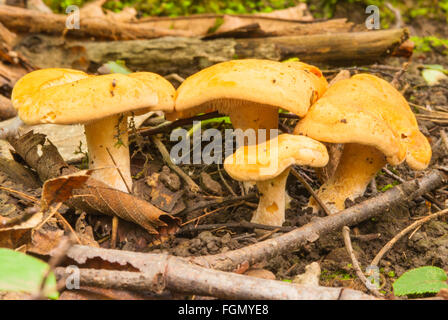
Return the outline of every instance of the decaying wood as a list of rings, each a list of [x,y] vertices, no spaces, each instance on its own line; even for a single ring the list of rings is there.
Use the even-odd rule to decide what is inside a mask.
[[[328,33],[348,32],[353,30],[354,24],[344,19],[334,19],[323,21],[306,21],[294,19],[276,18],[265,16],[259,16],[255,14],[247,15],[229,15],[208,14],[204,15],[196,15],[180,17],[159,17],[143,18],[134,23],[146,26],[170,28],[177,30],[189,30],[196,36],[204,36],[208,38],[220,36],[223,37],[230,32],[247,28],[246,32],[241,32],[240,36],[246,34],[245,38],[254,37],[278,36],[291,35],[306,35]],[[220,20],[222,22],[217,31],[212,34],[208,35],[208,33]],[[252,30],[248,27],[251,26]]]
[[[44,10],[26,10],[21,8],[6,6],[0,6],[0,20],[10,29],[22,32],[37,32],[61,35],[68,31],[68,35],[86,37],[90,36],[118,40],[133,39],[149,39],[157,37],[170,35],[185,36],[204,36],[211,30],[219,26],[217,33],[227,32],[231,30],[242,29],[250,25],[256,25],[258,36],[299,35],[323,33],[347,32],[353,30],[353,24],[345,19],[335,19],[323,21],[311,21],[312,17],[303,15],[304,10],[298,6],[287,10],[295,10],[294,14],[290,14],[284,10],[280,10],[265,14],[237,15],[224,15],[214,14],[196,15],[181,17],[157,17],[145,18],[133,22],[136,11],[128,12],[129,8],[118,14],[109,12],[105,14],[101,7],[103,1],[97,1],[83,5],[80,11],[80,30],[66,30],[67,15],[53,14]]]
[[[173,30],[154,27],[148,27],[120,22],[112,19],[92,18],[84,18],[80,17],[80,29],[66,29],[66,23],[68,16],[60,14],[47,13],[10,6],[0,5],[0,22],[9,29],[15,31],[25,33],[43,33],[61,35],[65,34],[80,37],[93,37],[116,40],[143,39],[155,38],[165,36],[190,36],[192,33],[182,30]]]
[[[259,58],[275,60],[281,60],[291,57],[298,57],[305,62],[324,64],[346,64],[374,62],[392,53],[402,42],[408,38],[408,31],[404,29],[331,34],[322,34],[305,36],[272,37],[256,39],[219,39],[206,41],[195,38],[170,37],[148,40],[120,41],[105,42],[97,41],[75,41],[41,35],[34,35],[24,38],[15,48],[39,68],[56,67],[62,67],[86,69],[101,65],[111,60],[124,60],[129,68],[136,70],[143,70],[155,72],[164,75],[172,73],[176,73],[184,77],[216,63],[237,58]]]
[[[356,290],[340,288],[300,286],[274,280],[270,280],[214,270],[202,267],[189,263],[181,258],[159,254],[146,254],[116,250],[94,248],[76,245],[69,249],[67,256],[79,264],[86,264],[92,259],[100,259],[106,262],[124,265],[130,263],[132,267],[136,268],[139,272],[80,269],[80,285],[96,286],[107,288],[155,291],[159,293],[166,289],[178,292],[229,299],[275,299],[306,300],[310,299],[319,300],[349,300],[375,299],[373,297]],[[61,278],[65,276],[65,268],[58,268],[55,273]]]

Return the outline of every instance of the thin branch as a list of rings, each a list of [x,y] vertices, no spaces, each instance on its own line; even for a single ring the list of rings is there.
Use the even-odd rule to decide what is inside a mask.
[[[250,194],[242,196],[238,196],[234,197],[232,196],[224,198],[219,198],[217,199],[197,204],[199,205],[189,207],[180,212],[184,215],[195,211],[200,210],[214,206],[218,206],[216,205],[222,206],[237,202],[244,201],[253,200],[257,199],[257,195],[254,193],[250,193]]]
[[[289,232],[297,228],[296,227],[288,226],[279,227],[277,226],[266,225],[248,222],[249,221],[242,221],[240,222],[234,222],[218,224],[204,224],[195,226],[183,227],[177,231],[176,235],[180,235],[210,230],[221,229],[227,228],[230,229],[245,229],[252,230],[256,229],[269,230],[273,230],[278,229],[279,232]]]
[[[123,182],[124,183],[127,190],[129,194],[132,194],[132,191],[130,187],[126,181],[120,169],[112,155],[108,147],[106,147],[106,150],[112,161]]]
[[[350,231],[349,227],[345,226],[342,229],[342,234],[347,253],[350,257],[352,262],[352,264],[358,277],[368,290],[372,292],[375,296],[379,297],[383,297],[382,296],[378,290],[367,284],[369,283],[369,282],[362,271],[358,261],[354,253],[351,242],[350,237]]]
[[[168,151],[165,146],[158,137],[154,136],[151,137],[151,138],[161,154],[163,159],[171,169],[177,173],[187,184],[192,192],[196,193],[200,191],[200,187],[181,169],[176,165],[172,162],[171,158]]]
[[[325,212],[327,216],[332,214],[331,213],[330,211],[323,202],[317,195],[312,188],[308,183],[295,168],[291,168],[291,173],[304,185],[307,190],[312,196],[316,201],[320,207]]]

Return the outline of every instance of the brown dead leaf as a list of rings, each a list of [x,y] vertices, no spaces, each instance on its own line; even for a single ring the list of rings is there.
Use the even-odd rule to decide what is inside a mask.
[[[106,16],[109,18],[118,22],[130,22],[135,20],[137,15],[137,11],[135,8],[131,7],[126,7],[121,11],[117,13],[116,13],[112,11],[106,10]]]
[[[74,174],[63,176],[58,177],[54,179],[47,180],[44,184],[42,191],[42,200],[45,204],[46,207],[48,207],[55,203],[63,202],[69,199],[73,196],[73,190],[83,187],[93,170],[84,170]]]
[[[259,278],[272,280],[276,280],[276,276],[270,271],[266,269],[260,269],[252,268],[248,270],[243,274],[250,276]]]
[[[87,212],[95,211],[112,216],[117,216],[125,220],[136,223],[152,234],[164,235],[175,233],[180,225],[180,219],[174,217],[162,211],[154,206],[150,203],[133,195],[116,190],[102,182],[95,179],[87,175],[88,171],[83,171],[73,175],[62,176],[54,179],[47,180],[43,186],[42,197],[47,205],[68,200],[68,204],[72,205]]]
[[[198,15],[175,17],[153,17],[140,19],[134,24],[142,25],[146,27],[170,29],[173,30],[185,30],[190,32],[192,36],[203,36],[207,34],[219,21],[222,15],[206,14],[204,15]]]
[[[343,32],[347,32],[352,29],[354,24],[344,19],[335,19],[324,21],[312,21],[294,20],[279,18],[272,18],[263,16],[253,15],[236,16],[232,15],[223,16],[224,22],[215,33],[205,36],[206,39],[231,36],[237,31],[241,34],[236,37],[242,37],[244,29],[247,32],[246,37],[288,36],[295,35],[305,35],[318,34],[327,32],[332,33]]]
[[[43,217],[43,213],[40,211],[36,213],[25,213],[19,217],[9,218],[0,216],[0,247],[9,248],[14,249],[18,247],[29,243],[31,239],[31,230],[35,227],[42,221]]]
[[[14,249],[23,245],[29,243],[31,235],[31,229],[21,229],[19,230],[14,230],[0,231],[0,247]]]
[[[60,242],[64,235],[64,231],[60,229],[52,230],[44,230],[40,228],[32,234],[31,244],[27,248],[27,252],[29,252],[41,255],[50,255],[51,251],[59,246]]]
[[[26,214],[20,217],[9,219],[4,217],[0,217],[0,232],[12,230],[18,230],[31,229],[35,227],[42,221],[43,217],[43,212],[39,210],[39,212],[31,214]]]

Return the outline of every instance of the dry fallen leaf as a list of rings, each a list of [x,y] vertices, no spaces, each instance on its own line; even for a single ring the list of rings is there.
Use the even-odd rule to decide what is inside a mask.
[[[73,190],[81,188],[84,186],[89,177],[93,170],[83,170],[71,175],[61,176],[54,179],[47,180],[44,184],[42,191],[42,200],[45,204],[46,207],[48,207],[55,203],[63,202],[69,199],[73,196]]]
[[[104,183],[88,176],[89,171],[84,171],[76,174],[63,176],[45,181],[43,188],[42,197],[48,206],[52,203],[66,201],[71,205],[87,212],[95,211],[112,216],[117,216],[125,220],[133,222],[138,224],[144,228],[150,233],[162,236],[176,232],[180,225],[180,219],[174,217],[160,210],[148,202],[130,194],[119,191],[112,188]]]
[[[41,228],[34,232],[33,231],[31,244],[27,246],[27,252],[29,252],[44,256],[45,255],[50,255],[53,249],[58,247],[64,235],[64,231],[60,229],[52,230],[44,230]]]

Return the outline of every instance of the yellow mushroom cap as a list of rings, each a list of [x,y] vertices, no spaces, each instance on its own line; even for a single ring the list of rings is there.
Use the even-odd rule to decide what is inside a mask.
[[[355,143],[372,146],[382,151],[390,164],[397,165],[406,160],[411,168],[419,170],[426,168],[431,158],[431,148],[427,139],[419,130],[415,116],[404,97],[391,85],[386,81],[370,74],[359,74],[348,79],[340,81],[331,86],[319,100],[312,106],[307,114],[296,126],[294,133],[305,135],[317,140],[332,143]]]
[[[154,110],[171,111],[174,107],[174,96],[175,90],[169,82],[157,74],[146,72],[133,73],[128,75],[118,74],[98,75],[100,76],[90,75],[80,71],[68,69],[49,68],[31,72],[20,79],[16,84],[12,93],[12,102],[23,122],[30,125],[42,123],[70,124],[77,123],[89,123],[115,114],[133,112],[139,114]]]
[[[242,59],[223,62],[204,69],[187,78],[177,90],[174,113],[167,115],[170,119],[190,117],[198,113],[216,110],[227,113],[231,110],[242,107],[234,101],[247,101],[265,106],[279,107],[301,116],[305,115],[312,103],[318,99],[327,88],[327,82],[318,68],[301,62],[281,62],[258,59]]]
[[[278,176],[292,165],[303,165],[315,167],[322,167],[326,165],[329,159],[326,147],[321,143],[308,137],[298,135],[282,134],[277,137],[259,144],[239,147],[234,154],[227,157],[224,162],[224,168],[229,175],[236,180],[243,181],[263,181],[272,179]]]

